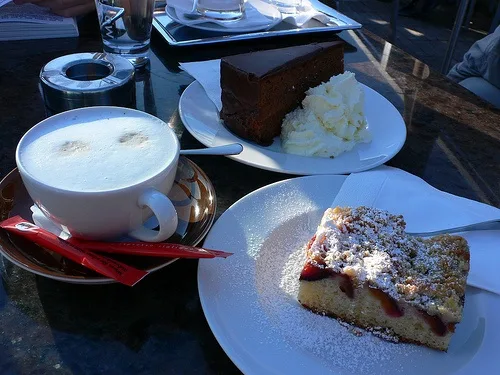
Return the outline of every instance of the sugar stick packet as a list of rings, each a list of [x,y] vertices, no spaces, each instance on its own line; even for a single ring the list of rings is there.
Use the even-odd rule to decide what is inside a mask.
[[[102,275],[113,279],[125,285],[132,286],[144,278],[148,272],[131,267],[116,260],[76,246],[39,227],[19,216],[15,216],[4,221],[0,222],[0,227],[11,233],[18,235],[36,244],[61,255],[73,261]]]

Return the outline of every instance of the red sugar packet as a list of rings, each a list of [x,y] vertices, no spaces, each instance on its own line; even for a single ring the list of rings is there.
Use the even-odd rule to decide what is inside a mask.
[[[70,238],[68,241],[78,247],[84,249],[98,252],[122,254],[146,256],[164,257],[173,258],[185,258],[192,259],[221,257],[226,258],[234,253],[232,253],[216,250],[201,248],[178,244],[168,243],[130,242],[109,242],[87,241],[74,238]]]
[[[0,222],[0,227],[10,232],[25,238],[38,245],[55,252],[100,274],[113,279],[125,285],[132,286],[149,274],[145,271],[134,268],[108,257],[100,255],[74,245],[39,227],[19,216],[15,216],[4,221]]]

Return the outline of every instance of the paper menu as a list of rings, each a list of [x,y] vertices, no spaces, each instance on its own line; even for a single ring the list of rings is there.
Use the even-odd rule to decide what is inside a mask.
[[[66,18],[52,13],[50,9],[31,4],[16,5],[9,0],[0,0],[0,41],[35,39],[44,39],[66,37],[75,37],[79,35],[77,23],[74,18]]]
[[[61,24],[72,23],[74,22],[72,18],[67,18],[51,13],[49,9],[32,4],[16,5],[9,0],[0,0],[0,22],[21,22],[32,23],[55,24]]]

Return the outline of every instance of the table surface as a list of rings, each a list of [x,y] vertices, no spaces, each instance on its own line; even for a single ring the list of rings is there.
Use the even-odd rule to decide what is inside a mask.
[[[217,343],[204,317],[197,291],[197,261],[179,261],[149,276],[132,289],[121,285],[87,286],[67,284],[33,275],[3,260],[0,290],[0,374],[180,374],[184,373],[231,374],[239,372]],[[363,30],[338,34],[348,45],[345,56],[346,69],[355,72],[358,80],[373,88],[390,100],[403,115],[409,133],[405,146],[388,164],[419,176],[438,189],[500,207],[500,113],[474,95],[387,42]],[[47,116],[38,88],[38,72],[45,63],[59,56],[71,53],[101,51],[101,46],[95,21],[88,17],[84,20],[80,39],[69,39],[5,42],[0,43],[0,170],[2,177],[15,167],[14,153],[17,142],[26,131]],[[180,94],[194,80],[178,68],[179,62],[204,60],[242,52],[337,38],[334,34],[214,46],[172,49],[154,32],[150,67],[137,77],[137,108],[173,124],[184,148],[203,147],[183,128],[177,109]],[[256,169],[222,157],[191,157],[211,178],[217,193],[219,215],[235,202],[255,189],[292,176]]]

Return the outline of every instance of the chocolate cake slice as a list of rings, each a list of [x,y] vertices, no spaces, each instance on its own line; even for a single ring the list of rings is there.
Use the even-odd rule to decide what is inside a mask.
[[[237,55],[224,58],[221,62],[221,70],[222,106],[221,117],[227,128],[240,137],[264,145],[268,145],[272,143],[273,138],[280,135],[282,121],[285,115],[297,107],[305,97],[306,90],[327,81],[334,75],[344,72],[344,59],[343,42],[336,41],[284,48]]]

